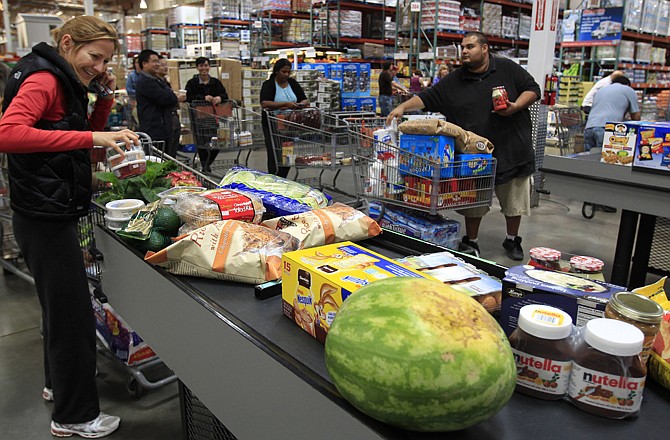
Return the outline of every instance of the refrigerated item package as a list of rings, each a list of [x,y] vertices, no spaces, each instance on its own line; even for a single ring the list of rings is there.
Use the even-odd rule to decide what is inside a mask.
[[[476,299],[490,313],[497,312],[500,308],[502,292],[502,284],[500,280],[491,276],[447,251],[415,256],[410,256],[396,260],[401,264],[421,272],[439,281],[449,285],[456,290]]]
[[[244,191],[258,196],[262,201],[269,216],[275,217],[294,214],[326,207],[330,202],[331,198],[320,191],[303,184],[259,171],[241,167],[235,167],[226,173],[219,184],[220,187]]]
[[[187,234],[177,237],[176,242],[159,252],[146,252],[145,261],[164,268],[172,274],[193,276],[252,284],[257,284],[278,279],[282,274],[282,253],[298,249],[299,240],[282,231],[275,231],[262,226],[235,220],[221,220],[206,225]]]
[[[328,207],[289,216],[284,216],[264,221],[262,225],[274,230],[286,232],[297,238],[300,242],[300,249],[314,247],[344,241],[356,241],[376,236],[381,233],[381,227],[371,218],[362,212],[342,203],[335,203]]]

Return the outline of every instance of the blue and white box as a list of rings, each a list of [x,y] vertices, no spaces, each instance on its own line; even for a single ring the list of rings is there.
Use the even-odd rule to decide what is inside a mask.
[[[453,166],[455,139],[449,136],[427,135],[420,135],[402,134],[400,137],[400,145],[401,155],[399,169],[401,173],[424,177],[433,177],[436,167],[439,167],[439,178],[448,178],[453,177],[454,173]]]

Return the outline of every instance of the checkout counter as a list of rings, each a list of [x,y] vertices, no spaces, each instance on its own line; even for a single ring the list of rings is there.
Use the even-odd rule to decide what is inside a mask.
[[[615,207],[622,210],[610,283],[633,288],[641,286],[645,283],[656,220],[656,217],[670,218],[670,176],[636,171],[631,167],[600,163],[600,149],[595,149],[590,152],[567,157],[561,156],[545,156],[541,170],[545,177],[543,188],[545,192],[574,200],[586,201]]]
[[[652,381],[647,382],[640,416],[635,420],[616,421],[584,413],[566,401],[546,402],[516,393],[505,407],[489,420],[463,431],[447,433],[425,433],[409,432],[375,421],[356,409],[341,397],[331,382],[325,366],[323,345],[283,315],[280,295],[258,300],[253,286],[234,283],[172,275],[143,261],[140,254],[126,246],[113,232],[97,226],[95,233],[97,246],[104,256],[102,267],[102,287],[111,304],[175,373],[187,388],[214,416],[206,418],[217,433],[201,437],[184,434],[184,438],[230,439],[230,433],[240,440],[304,440],[433,439],[514,440],[526,438],[541,438],[545,440],[587,437],[591,439],[630,438],[662,438],[666,413],[670,406],[670,393]],[[411,239],[385,230],[381,236],[360,242],[365,247],[394,258],[444,250],[425,242]],[[464,255],[468,261],[495,276],[502,277],[505,267]]]

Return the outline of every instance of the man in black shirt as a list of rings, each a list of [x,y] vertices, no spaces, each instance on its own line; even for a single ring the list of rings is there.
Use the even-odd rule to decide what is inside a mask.
[[[390,73],[393,66],[389,61],[383,64],[383,69],[378,78],[379,88],[379,104],[381,111],[381,116],[388,116],[393,108],[392,96],[393,90],[392,84],[393,80],[393,75]]]
[[[524,258],[518,233],[522,215],[530,215],[530,179],[534,169],[534,150],[531,137],[531,119],[528,107],[539,98],[541,93],[539,87],[530,74],[511,60],[490,56],[487,38],[479,32],[472,32],[465,35],[462,41],[462,67],[449,74],[433,87],[427,89],[392,111],[388,117],[388,123],[394,118],[401,118],[405,112],[423,109],[444,114],[448,121],[489,139],[496,146],[493,155],[497,158],[496,181],[496,193],[506,220],[507,236],[503,243],[507,256],[518,261]],[[482,217],[489,211],[488,207],[459,210],[465,216],[466,234],[459,245],[459,250],[479,255],[477,239]],[[504,85],[508,94],[507,109],[493,111],[492,88]]]

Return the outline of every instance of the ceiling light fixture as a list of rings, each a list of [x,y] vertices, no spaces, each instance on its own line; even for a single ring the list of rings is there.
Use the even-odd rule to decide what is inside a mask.
[[[148,6],[145,0],[141,0],[139,5],[140,9],[147,9],[148,7]]]

